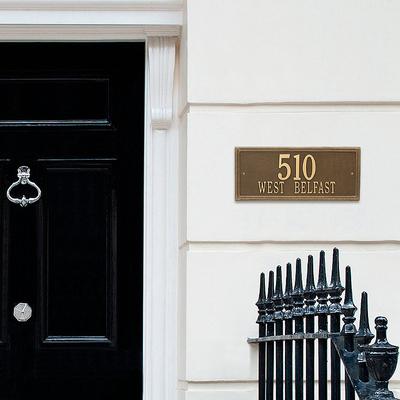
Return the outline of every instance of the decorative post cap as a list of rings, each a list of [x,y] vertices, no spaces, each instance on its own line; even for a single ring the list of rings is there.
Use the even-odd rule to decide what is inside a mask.
[[[316,311],[315,303],[316,291],[314,280],[313,263],[313,259],[312,255],[308,255],[307,273],[306,284],[304,292],[305,302],[306,305],[305,310],[305,315],[314,315]]]
[[[304,315],[304,311],[303,307],[304,303],[304,292],[303,288],[302,275],[301,262],[300,258],[297,258],[296,263],[295,282],[295,286],[293,292],[292,292],[294,304],[293,312],[292,312],[294,317],[301,317]]]
[[[277,266],[276,271],[276,279],[275,292],[273,297],[273,301],[275,308],[274,318],[275,320],[279,320],[283,319],[283,299],[282,278],[282,273],[281,266]]]
[[[362,291],[361,302],[360,315],[359,328],[355,336],[357,343],[361,345],[365,345],[370,343],[374,336],[371,331],[369,326],[368,305],[368,294],[364,291],[363,293]]]
[[[292,268],[291,263],[287,263],[286,270],[286,277],[285,292],[283,297],[285,306],[285,310],[284,317],[286,319],[291,319],[292,317],[293,300],[292,295],[293,290],[292,283]]]
[[[375,343],[372,345],[363,346],[369,375],[373,377],[376,381],[376,388],[372,398],[379,400],[385,398],[394,398],[393,393],[388,388],[388,383],[395,371],[397,365],[398,355],[398,346],[391,345],[387,340],[386,334],[387,328],[387,318],[380,316],[375,319],[376,339]]]
[[[260,283],[259,296],[256,305],[258,307],[258,311],[259,315],[257,320],[257,324],[260,324],[265,322],[266,302],[265,278],[265,274],[261,272],[260,277]]]

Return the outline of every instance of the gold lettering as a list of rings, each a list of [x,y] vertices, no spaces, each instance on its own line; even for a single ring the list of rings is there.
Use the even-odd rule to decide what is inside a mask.
[[[335,192],[335,187],[336,183],[335,181],[331,181],[330,183],[331,187],[331,193],[334,194]]]
[[[294,184],[294,192],[295,194],[299,194],[300,192],[300,183],[299,181],[295,181]]]
[[[279,182],[280,188],[280,194],[283,194],[284,192],[284,182]]]
[[[301,181],[301,194],[306,194],[306,183],[305,181]]]
[[[260,194],[264,194],[265,193],[266,185],[266,181],[258,181],[258,185]]]
[[[271,194],[272,192],[272,181],[268,181],[267,183],[268,187],[267,190],[268,194]]]

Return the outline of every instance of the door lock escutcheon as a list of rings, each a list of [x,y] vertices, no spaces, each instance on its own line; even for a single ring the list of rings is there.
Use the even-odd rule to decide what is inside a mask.
[[[29,305],[28,303],[19,303],[14,307],[13,314],[15,318],[18,322],[25,322],[29,320],[31,318],[32,314],[32,309]]]

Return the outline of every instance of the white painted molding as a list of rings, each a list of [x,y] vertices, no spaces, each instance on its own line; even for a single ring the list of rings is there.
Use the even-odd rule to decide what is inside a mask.
[[[154,25],[149,24],[141,25],[127,25],[77,24],[60,24],[56,25],[38,24],[0,24],[0,41],[47,41],[103,41],[118,40],[122,41],[143,40],[151,36],[168,36],[175,37],[180,36],[181,26],[164,24]]]
[[[151,92],[152,80],[155,75],[150,73],[150,57],[147,57],[146,74],[146,123],[145,146],[145,185],[144,278],[144,319],[143,400],[177,400],[177,285],[178,241],[178,117],[175,113],[170,116],[171,120],[162,125],[163,129],[156,129],[152,123]],[[150,55],[150,41],[154,46],[160,38],[148,38],[147,43],[147,54]],[[177,102],[177,88],[174,92],[170,91],[171,101]],[[173,71],[176,58],[168,66]],[[153,53],[152,58],[153,63],[157,61],[157,56]],[[175,40],[168,41],[170,48],[175,41]],[[172,102],[169,110],[173,111]],[[166,136],[167,125],[169,132]]]
[[[173,86],[175,66],[175,60],[176,38],[172,37],[159,37],[149,37],[147,42],[148,50],[149,76],[149,91],[151,118],[151,123],[153,130],[158,130],[167,131],[171,125],[173,117]]]
[[[49,11],[54,10],[62,10],[77,11],[86,10],[109,11],[115,10],[134,11],[148,10],[159,11],[163,11],[182,10],[183,5],[182,1],[151,0],[147,1],[139,0],[0,0],[0,10],[22,10],[26,11],[31,10],[45,10]]]

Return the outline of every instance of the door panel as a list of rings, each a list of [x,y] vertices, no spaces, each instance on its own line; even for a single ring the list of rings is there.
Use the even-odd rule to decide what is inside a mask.
[[[0,400],[25,400],[37,396],[44,400],[57,399],[96,399],[140,400],[142,395],[143,167],[144,73],[144,43],[2,43],[0,47],[4,61],[0,68],[0,86],[11,102],[0,99],[0,264]],[[17,180],[17,168],[22,165],[30,166],[30,179],[42,189],[42,196],[38,202],[22,207],[9,201],[6,196],[8,186]],[[27,322],[17,322],[12,313],[17,303],[28,303],[32,309],[32,316]],[[12,192],[13,197],[36,196],[36,190],[26,185],[18,185]]]
[[[92,162],[94,161],[50,161],[41,169],[45,178],[44,187],[42,220],[38,223],[42,226],[43,243],[44,247],[41,254],[46,255],[42,260],[43,338],[46,343],[71,342],[111,343],[115,338],[116,261],[116,226],[117,210],[112,167],[109,160]]]
[[[1,124],[12,123],[16,124],[25,123],[50,123],[54,124],[61,123],[109,123],[109,80],[105,78],[71,78],[67,79],[58,78],[46,79],[40,78],[20,79],[14,78],[12,79],[0,79],[0,94]]]

